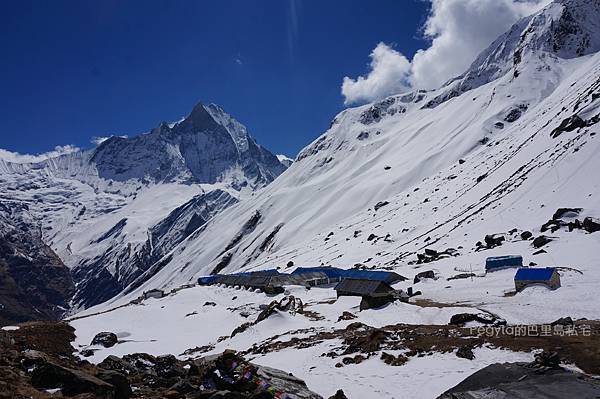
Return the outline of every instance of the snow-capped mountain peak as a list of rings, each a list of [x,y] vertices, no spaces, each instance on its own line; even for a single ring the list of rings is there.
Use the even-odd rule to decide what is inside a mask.
[[[466,72],[446,83],[441,93],[427,102],[425,106],[432,108],[467,91],[474,89],[501,77],[511,70],[515,80],[519,75],[521,70],[532,63],[539,68],[551,67],[551,59],[571,59],[600,51],[600,0],[557,0],[536,13],[519,20],[505,33],[500,36],[477,57]]]
[[[215,104],[206,106],[199,102],[185,119],[172,124],[162,123],[147,133],[131,137],[110,137],[93,149],[74,152],[35,163],[16,164],[4,161],[0,162],[0,189],[3,199],[26,205],[34,219],[43,221],[42,230],[44,239],[73,270],[78,289],[75,298],[75,306],[90,306],[114,296],[178,244],[222,210],[268,184],[286,169],[287,165],[251,138],[244,126]]]

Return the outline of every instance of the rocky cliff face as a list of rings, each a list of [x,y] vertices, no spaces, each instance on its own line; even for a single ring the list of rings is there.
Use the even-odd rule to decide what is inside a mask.
[[[158,182],[210,183],[227,182],[237,189],[248,186],[255,188],[266,185],[287,168],[272,154],[257,144],[248,134],[246,128],[216,105],[203,106],[200,102],[183,121],[171,125],[164,123],[147,134],[130,138],[113,137],[101,144],[94,152],[90,160],[97,167],[99,177],[109,180],[120,181],[135,179]]]
[[[43,243],[39,230],[25,220],[20,220],[17,212],[6,204],[0,204],[0,326],[12,323],[38,319],[51,320],[59,319],[68,309],[70,300],[74,292],[74,286],[69,270],[49,246]]]

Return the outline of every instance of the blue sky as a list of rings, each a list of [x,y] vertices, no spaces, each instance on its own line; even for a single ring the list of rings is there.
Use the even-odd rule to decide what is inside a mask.
[[[186,1],[40,1],[4,1],[1,6],[0,45],[3,60],[0,64],[0,116],[3,122],[0,148],[23,153],[45,152],[59,145],[71,144],[84,148],[91,147],[90,140],[93,136],[134,135],[147,131],[162,121],[174,121],[187,114],[198,100],[217,103],[246,125],[259,142],[274,152],[292,156],[325,130],[336,113],[345,107],[340,88],[344,76],[356,77],[368,72],[369,54],[380,41],[394,45],[395,49],[409,56],[427,43],[418,32],[426,20],[429,3],[421,0],[335,0]]]

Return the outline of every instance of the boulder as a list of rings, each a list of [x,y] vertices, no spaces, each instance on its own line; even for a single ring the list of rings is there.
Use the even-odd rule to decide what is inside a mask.
[[[447,278],[447,282],[448,281],[459,279],[465,279],[469,278],[476,277],[476,274],[474,273],[461,273],[454,276]]]
[[[550,135],[552,138],[556,138],[564,132],[570,132],[576,129],[586,126],[586,122],[582,118],[577,115],[573,115],[563,120],[559,126],[552,131]]]
[[[494,248],[501,245],[505,241],[505,237],[503,236],[490,235],[486,235],[484,239],[487,248],[489,249]]]
[[[329,399],[348,399],[344,393],[341,389],[337,391],[336,392],[333,396],[329,397]]]
[[[401,366],[405,364],[408,360],[409,359],[405,356],[401,354],[397,356],[384,352],[382,352],[381,357],[380,357],[382,361],[388,365],[393,366]]]
[[[475,357],[471,347],[467,346],[462,346],[457,350],[456,355],[457,357],[467,359],[472,361]]]
[[[84,349],[79,352],[82,357],[90,357],[94,355],[95,351],[94,349]]]
[[[415,284],[423,280],[424,279],[435,279],[435,275],[434,271],[430,270],[426,271],[424,271],[417,274],[414,278],[414,284]]]
[[[570,326],[574,325],[574,322],[571,317],[563,317],[556,320],[551,323],[551,326],[559,325],[566,326]]]
[[[115,399],[129,399],[132,395],[132,390],[128,378],[123,374],[116,371],[108,370],[100,370],[96,375],[97,378],[112,385],[115,389]]]
[[[535,354],[534,361],[529,364],[530,367],[540,368],[561,369],[560,362],[560,358],[557,352],[551,352],[543,351],[543,352]]]
[[[81,394],[90,393],[99,399],[103,398],[110,399],[114,399],[116,390],[114,386],[98,378],[78,370],[66,368],[50,362],[36,366],[31,375],[31,383],[35,388],[42,389],[53,389],[60,388],[63,396],[73,396]]]
[[[110,355],[97,365],[98,367],[106,370],[111,370],[119,372],[125,374],[127,374],[136,368],[130,363],[114,355]]]
[[[558,208],[556,212],[554,214],[552,218],[552,219],[556,220],[561,219],[564,217],[575,217],[579,215],[579,214],[582,210],[582,208]]]
[[[117,335],[111,332],[101,332],[97,334],[96,334],[91,343],[91,345],[101,345],[105,347],[105,348],[109,348],[117,344],[118,343],[118,339]]]
[[[155,362],[154,369],[157,375],[158,376],[163,378],[184,377],[187,373],[180,361],[177,360],[175,356],[171,355],[163,355],[155,358]]]
[[[460,313],[452,316],[449,323],[450,325],[454,325],[461,326],[469,322],[473,322],[473,321],[485,324],[502,325],[507,324],[505,320],[498,318],[489,314],[481,313],[477,314],[465,313]]]
[[[600,387],[594,379],[578,372],[572,371],[531,367],[523,363],[496,363],[477,371],[457,385],[439,396],[438,399],[467,399],[478,398],[495,399],[518,398],[597,398],[600,394]]]
[[[600,220],[589,217],[586,217],[583,222],[583,226],[582,224],[584,230],[590,233],[594,233],[595,232],[600,231]]]
[[[529,231],[523,231],[520,236],[522,240],[528,240],[534,235]]]
[[[544,235],[540,235],[533,240],[532,245],[536,248],[540,248],[544,246],[552,241],[552,239]]]
[[[387,201],[381,201],[376,204],[375,203],[374,210],[376,211],[385,206],[389,204],[389,202]]]

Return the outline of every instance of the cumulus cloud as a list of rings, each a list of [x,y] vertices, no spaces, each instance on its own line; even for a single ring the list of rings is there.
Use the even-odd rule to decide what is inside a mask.
[[[366,77],[360,76],[356,79],[345,76],[342,85],[342,94],[345,98],[345,104],[348,104],[363,101],[370,101],[390,95],[405,90],[409,87],[407,79],[411,66],[409,61],[406,57],[383,42],[380,42],[371,53],[370,72]]]
[[[437,88],[449,79],[458,75],[465,71],[478,54],[519,19],[537,11],[551,2],[551,0],[431,0],[431,8],[423,29],[423,34],[430,44],[428,48],[418,50],[411,61],[401,54],[380,42],[371,55],[371,69],[367,77],[360,77],[355,80],[345,77],[342,84],[342,91],[346,104],[364,101],[371,101],[412,88]],[[374,62],[375,51],[384,47],[392,51],[399,65],[383,67]],[[389,89],[379,86],[378,82],[390,82]],[[404,72],[398,76],[399,70]]]
[[[44,161],[44,160],[66,154],[81,150],[79,148],[73,145],[65,145],[63,146],[57,146],[51,151],[44,153],[34,155],[30,154],[23,154],[16,152],[9,151],[4,149],[0,149],[0,159],[11,162],[16,163],[32,163]]]

